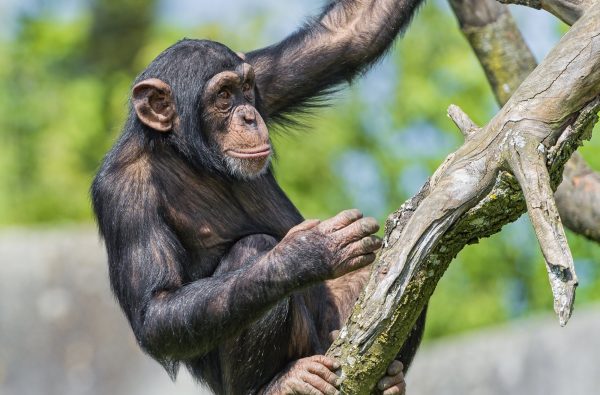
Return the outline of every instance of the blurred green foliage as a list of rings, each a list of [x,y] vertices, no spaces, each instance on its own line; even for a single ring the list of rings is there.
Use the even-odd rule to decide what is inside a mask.
[[[235,49],[256,47],[256,36],[235,34],[219,25],[204,25],[188,32],[156,22],[155,1],[98,1],[76,20],[61,22],[43,14],[20,19],[18,34],[0,44],[0,226],[92,222],[88,190],[95,170],[116,137],[126,114],[129,86],[135,75],[160,51],[183,36],[208,38],[221,41]],[[373,84],[359,83],[334,99],[332,107],[317,110],[314,115],[302,120],[308,130],[295,133],[277,133],[274,137],[279,156],[275,168],[280,183],[305,216],[323,218],[364,201],[381,203],[360,208],[382,220],[414,192],[414,188],[460,143],[460,136],[444,113],[449,104],[457,103],[479,123],[484,124],[496,110],[493,98],[477,62],[448,11],[432,3],[424,8],[384,65],[392,77],[379,76]],[[431,301],[427,335],[433,338],[541,311],[551,314],[551,296],[542,259],[527,221],[519,221],[492,238],[464,250],[452,264]],[[577,236],[569,235],[581,277],[578,304],[600,299],[600,247]],[[600,170],[600,136],[581,150],[593,167]],[[356,178],[352,167],[363,162],[372,167],[371,174]],[[257,36],[262,26],[258,18],[255,25]],[[385,95],[374,88],[383,84]]]

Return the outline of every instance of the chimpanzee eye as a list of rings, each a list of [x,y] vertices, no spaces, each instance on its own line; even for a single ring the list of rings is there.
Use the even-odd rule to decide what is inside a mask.
[[[227,100],[231,97],[231,92],[227,89],[222,89],[218,94],[218,98],[220,99]]]
[[[242,90],[245,92],[247,92],[251,90],[252,89],[252,85],[249,82],[245,82],[242,87]]]
[[[229,110],[232,104],[232,99],[233,95],[230,89],[228,88],[222,88],[217,95],[216,105],[218,109],[222,110],[220,111],[225,111]]]

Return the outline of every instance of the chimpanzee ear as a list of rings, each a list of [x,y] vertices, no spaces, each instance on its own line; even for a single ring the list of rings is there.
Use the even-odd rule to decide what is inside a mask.
[[[176,117],[176,113],[171,89],[169,85],[158,79],[152,78],[140,82],[133,87],[132,94],[132,102],[138,117],[144,124],[159,132],[167,132],[171,130]]]

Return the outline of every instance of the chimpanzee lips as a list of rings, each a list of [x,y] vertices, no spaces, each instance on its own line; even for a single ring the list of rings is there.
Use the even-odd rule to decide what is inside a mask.
[[[232,149],[227,150],[226,153],[230,156],[237,158],[246,159],[254,159],[266,157],[271,154],[271,149],[270,145],[266,144],[261,146],[249,149],[240,149],[236,150]]]

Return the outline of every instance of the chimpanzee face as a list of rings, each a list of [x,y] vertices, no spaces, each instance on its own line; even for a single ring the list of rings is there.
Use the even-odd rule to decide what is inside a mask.
[[[170,59],[157,58],[154,63],[162,66],[157,75],[165,74],[165,78],[145,78],[133,87],[132,100],[137,117],[141,122],[158,133],[170,133],[186,137],[182,140],[197,156],[211,156],[211,161],[200,161],[210,163],[238,179],[253,179],[263,174],[268,169],[272,151],[268,130],[262,117],[256,108],[257,95],[254,70],[250,64],[244,62],[242,57],[215,43],[200,42],[196,51],[192,48],[183,54],[177,53]],[[174,72],[178,61],[184,63],[179,73]]]
[[[245,179],[255,178],[266,171],[272,153],[268,130],[262,117],[255,107],[255,78],[252,66],[246,63],[242,63],[233,71],[224,71],[217,74],[209,80],[205,86],[202,96],[203,108],[202,120],[205,127],[209,129],[209,136],[217,147],[222,156],[227,168],[232,175]]]

